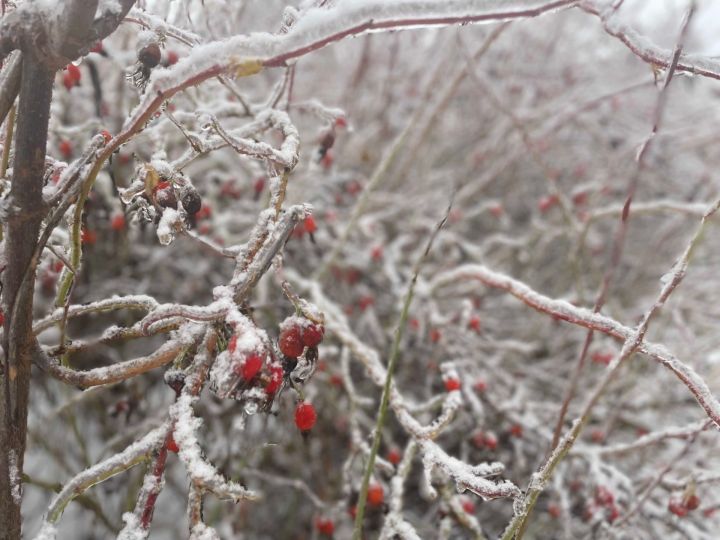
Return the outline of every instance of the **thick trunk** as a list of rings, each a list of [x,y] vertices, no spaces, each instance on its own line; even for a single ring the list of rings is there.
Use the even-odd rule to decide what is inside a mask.
[[[3,273],[3,288],[2,301],[6,316],[3,341],[5,354],[0,393],[0,540],[19,540],[21,536],[20,481],[25,450],[32,347],[33,341],[32,322],[33,288],[37,261],[32,260],[45,210],[42,199],[43,180],[48,124],[54,72],[31,55],[23,54],[22,68],[12,185],[10,193],[13,208],[8,218],[5,245],[7,267]]]

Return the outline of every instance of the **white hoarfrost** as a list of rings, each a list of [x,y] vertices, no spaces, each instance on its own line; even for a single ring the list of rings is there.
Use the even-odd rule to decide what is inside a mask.
[[[157,228],[157,235],[159,242],[163,245],[169,245],[174,239],[177,232],[183,228],[182,214],[173,208],[165,208]]]

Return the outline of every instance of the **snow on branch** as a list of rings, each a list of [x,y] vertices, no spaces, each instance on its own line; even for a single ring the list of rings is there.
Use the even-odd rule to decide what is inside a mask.
[[[431,290],[436,291],[443,287],[467,280],[477,280],[490,287],[506,291],[530,307],[559,319],[606,334],[624,342],[633,342],[636,336],[635,330],[625,326],[611,318],[588,309],[577,307],[566,301],[549,298],[531,289],[528,285],[503,274],[493,271],[482,265],[468,264],[440,274],[433,279],[430,285]],[[638,350],[656,360],[671,371],[684,383],[701,406],[716,425],[720,428],[720,404],[703,379],[693,368],[682,362],[663,346],[642,340],[637,346]]]
[[[366,2],[347,1],[329,9],[316,8],[306,11],[303,16],[287,33],[276,35],[261,33],[233,37],[229,39],[195,46],[189,55],[170,68],[153,73],[148,84],[148,91],[127,120],[122,131],[112,142],[112,151],[127,140],[147,122],[162,103],[180,91],[214,77],[229,74],[239,77],[252,75],[267,67],[285,66],[292,60],[345,38],[375,31],[475,23],[486,23],[533,17],[577,5],[578,0],[539,1],[535,0],[493,0],[399,1],[371,0]]]
[[[587,12],[599,17],[606,32],[610,35],[618,39],[629,48],[632,53],[643,61],[657,67],[664,68],[669,68],[673,60],[673,51],[659,47],[632,28],[618,21],[617,10],[613,7],[617,2],[609,0],[586,0],[580,3],[580,7]],[[716,79],[720,79],[720,62],[707,56],[681,54],[675,70]]]
[[[244,499],[258,499],[258,494],[245,488],[238,483],[226,480],[203,456],[196,434],[197,429],[201,426],[202,420],[196,417],[191,406],[198,397],[187,394],[183,394],[171,408],[170,414],[175,423],[174,436],[179,448],[179,457],[186,467],[192,482],[200,488],[210,491],[221,498],[227,498],[237,501]]]
[[[46,524],[53,525],[59,520],[66,506],[75,498],[94,485],[120,473],[146,460],[153,451],[162,444],[169,426],[165,424],[150,432],[138,441],[130,445],[124,450],[78,474],[66,484],[50,505],[46,514],[43,527],[39,535],[35,537],[36,540],[43,539],[43,531],[50,529]]]

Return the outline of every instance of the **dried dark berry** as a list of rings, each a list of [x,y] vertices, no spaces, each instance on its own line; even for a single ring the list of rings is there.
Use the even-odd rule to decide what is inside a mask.
[[[138,59],[140,63],[149,68],[153,68],[157,66],[160,62],[161,58],[161,51],[159,45],[156,43],[151,43],[141,48],[138,52]]]
[[[189,215],[193,215],[197,213],[202,206],[202,200],[199,194],[194,188],[189,188],[191,189],[186,190],[181,199],[182,205],[185,210]]]

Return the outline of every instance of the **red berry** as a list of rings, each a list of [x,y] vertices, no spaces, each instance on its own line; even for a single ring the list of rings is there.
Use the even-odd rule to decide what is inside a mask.
[[[112,136],[108,130],[103,130],[99,133],[103,136],[105,143],[105,144],[109,143],[112,138]]]
[[[550,516],[555,519],[559,518],[561,515],[561,509],[558,504],[552,503],[550,504],[549,504],[547,509]]]
[[[170,187],[170,182],[166,181],[160,181],[155,187],[153,191],[153,192],[158,193],[156,192],[164,190]]]
[[[367,503],[371,506],[377,507],[383,504],[384,500],[384,491],[382,486],[378,484],[372,484],[368,487],[367,496]]]
[[[321,163],[324,169],[327,170],[331,168],[333,164],[334,160],[334,156],[332,151],[331,149],[327,149],[324,155],[321,159]]]
[[[607,520],[611,523],[612,523],[620,516],[620,512],[618,508],[613,504],[609,506],[609,511],[607,515]]]
[[[442,337],[442,332],[438,329],[432,328],[434,329],[431,329],[429,334],[430,340],[434,343],[438,343]]]
[[[310,347],[314,347],[321,343],[323,339],[324,335],[324,327],[321,325],[310,323],[302,329],[302,342],[304,346]]]
[[[463,499],[461,504],[464,511],[469,514],[473,514],[475,511],[475,505],[473,500],[469,498],[465,497]]]
[[[65,73],[63,76],[63,83],[68,91],[73,87],[79,84],[81,77],[81,73],[78,67],[73,64],[68,64],[65,69]]]
[[[613,353],[609,352],[605,353],[598,351],[593,353],[591,357],[592,362],[604,365],[609,365],[613,358]]]
[[[538,201],[538,208],[542,214],[546,212],[556,205],[560,201],[556,195],[547,195],[542,197]]]
[[[72,157],[73,151],[72,143],[68,140],[65,139],[60,142],[58,148],[60,152],[64,159],[69,159]]]
[[[271,396],[275,394],[279,389],[282,383],[283,379],[283,371],[282,367],[273,364],[270,368],[270,379],[265,386],[265,393]]]
[[[460,381],[458,379],[454,378],[449,378],[444,381],[445,390],[449,392],[459,390],[461,387]]]
[[[371,253],[371,259],[375,262],[379,262],[383,257],[383,250],[382,246],[376,246],[372,248]]]
[[[604,486],[599,486],[596,490],[595,499],[598,504],[605,506],[611,506],[614,502],[614,495],[609,489]]]
[[[0,309],[0,326],[4,325],[5,319],[4,310]]]
[[[519,424],[514,424],[510,427],[509,431],[511,435],[515,437],[520,438],[523,436],[523,429],[521,425]]]
[[[473,316],[470,320],[468,324],[468,327],[476,332],[480,332],[481,328],[481,321],[479,317],[477,316]]]
[[[308,402],[302,402],[297,405],[295,412],[295,423],[298,429],[302,432],[307,432],[316,424],[317,416],[314,406]]]
[[[177,62],[179,58],[178,54],[174,51],[168,51],[167,54],[166,59],[167,65],[173,65]]]
[[[195,215],[198,220],[201,220],[210,218],[212,213],[210,206],[203,204],[200,209]]]
[[[599,444],[603,443],[605,439],[605,434],[603,430],[599,429],[594,429],[593,431],[592,429],[590,436],[591,436],[591,440],[596,443]]]
[[[156,42],[152,42],[142,47],[138,52],[138,60],[148,68],[152,68],[158,65],[161,59],[161,51],[159,46]]]
[[[315,522],[315,526],[318,532],[323,535],[332,536],[334,532],[334,524],[332,520],[328,518],[316,518]]]
[[[103,52],[103,46],[102,41],[98,41],[89,51],[91,53],[98,53],[98,54]]]
[[[496,203],[489,207],[489,211],[494,217],[499,218],[503,215],[504,211],[504,209],[502,205],[498,203]]]
[[[256,195],[260,193],[264,190],[265,185],[265,181],[266,181],[264,177],[260,177],[255,180],[254,185],[254,190],[256,194]]]
[[[92,230],[83,228],[81,231],[81,241],[83,244],[92,245],[96,243],[97,237],[97,233]]]
[[[124,230],[126,223],[125,216],[122,214],[117,214],[112,218],[110,226],[112,230],[119,231]]]
[[[394,465],[398,465],[400,462],[402,457],[400,452],[397,448],[393,448],[388,452],[387,456],[387,460]]]
[[[481,380],[476,381],[474,385],[473,386],[474,390],[480,393],[484,392],[487,388],[487,384],[484,380],[480,379]]]
[[[244,359],[244,360],[235,370],[237,374],[241,376],[244,380],[249,381],[254,378],[261,369],[263,364],[263,360],[261,356],[257,354],[251,354]]]
[[[169,440],[167,442],[167,450],[174,453],[178,453],[179,452],[179,448],[177,443],[174,438],[173,434],[170,434]]]
[[[345,116],[337,116],[335,120],[335,126],[341,128],[347,127],[347,120]]]
[[[485,436],[483,432],[482,431],[478,431],[473,435],[472,440],[473,444],[478,448],[482,449],[485,445]]]
[[[685,517],[688,513],[688,509],[682,503],[682,501],[674,499],[671,499],[668,505],[668,510],[672,513],[680,517]]]
[[[296,358],[300,356],[304,349],[303,341],[302,341],[300,329],[296,326],[293,325],[282,329],[279,339],[279,348],[284,355],[292,358]]]
[[[701,502],[698,496],[694,494],[690,494],[684,498],[683,502],[686,508],[691,511],[697,509]]]
[[[316,232],[317,230],[317,225],[315,220],[313,216],[309,215],[310,216],[305,217],[303,224],[304,225],[304,229],[307,233],[312,234]]]
[[[364,311],[368,308],[374,304],[374,299],[372,296],[368,295],[363,295],[358,301],[358,303],[361,310]]]

